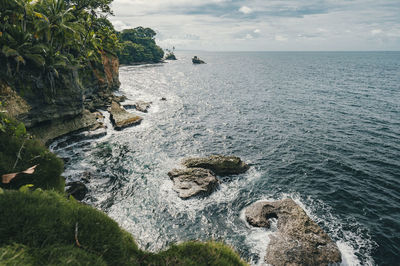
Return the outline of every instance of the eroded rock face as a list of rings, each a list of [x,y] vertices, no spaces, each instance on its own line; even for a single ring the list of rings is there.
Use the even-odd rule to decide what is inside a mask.
[[[341,262],[341,255],[337,246],[323,230],[313,221],[308,216],[303,209],[299,206],[291,199],[284,199],[284,200],[272,202],[257,202],[245,209],[246,220],[253,226],[269,228],[270,224],[269,218],[278,218],[278,231],[276,235],[271,237],[271,240],[267,248],[267,252],[265,258],[265,262],[273,266],[284,265],[328,265]]]
[[[119,130],[120,129],[131,126],[139,124],[142,120],[143,119],[139,116],[135,115],[128,112],[123,108],[116,102],[113,101],[109,110],[110,114],[111,121],[113,122],[115,129]]]
[[[83,110],[82,114],[69,119],[56,119],[47,122],[30,129],[30,133],[34,135],[37,139],[41,140],[44,144],[48,144],[53,140],[57,138],[75,131],[88,130],[93,131],[100,128],[105,128],[104,119],[100,113],[96,112],[92,113],[87,110]]]
[[[250,167],[245,163],[238,157],[232,156],[212,155],[212,156],[201,158],[188,158],[183,161],[183,165],[189,168],[203,168],[208,169],[218,175],[222,176],[236,174],[240,174],[246,172]]]
[[[186,199],[198,195],[208,195],[219,185],[219,181],[211,171],[206,169],[198,168],[191,168],[187,169],[174,169],[167,174],[173,180],[174,184],[174,190],[178,193],[180,198]]]
[[[0,112],[4,112],[7,115],[18,119],[20,116],[24,116],[25,115],[29,112],[31,108],[27,103],[26,101],[7,85],[0,81]]]

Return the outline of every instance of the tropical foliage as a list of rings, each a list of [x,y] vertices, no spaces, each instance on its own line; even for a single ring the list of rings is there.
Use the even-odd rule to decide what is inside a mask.
[[[155,40],[156,32],[149,28],[137,27],[133,29],[126,29],[119,33],[119,39],[122,44],[122,48],[118,54],[119,59],[122,64],[130,64],[140,62],[160,62],[164,55],[164,51],[158,46],[156,44]]]
[[[77,1],[63,0],[0,0],[0,62],[0,78],[19,87],[19,82],[32,83],[39,88],[50,88],[49,93],[54,93],[57,83],[61,82],[60,74],[84,67],[93,62],[101,62],[101,53],[105,51],[114,55],[120,47],[116,32],[105,16],[110,13],[109,5],[111,0],[96,1],[92,0]]]

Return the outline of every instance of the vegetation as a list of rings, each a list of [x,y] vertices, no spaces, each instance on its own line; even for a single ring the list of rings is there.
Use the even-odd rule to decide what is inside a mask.
[[[45,96],[54,97],[56,88],[61,86],[55,86],[63,83],[62,75],[87,66],[94,62],[101,62],[101,53],[105,52],[115,54],[119,48],[118,38],[114,29],[105,16],[110,13],[109,4],[111,0],[96,1],[92,0],[79,1],[67,0],[0,0],[0,59],[2,63],[0,67],[0,79],[5,81],[14,87],[18,89],[27,87],[35,92],[35,90],[44,91]],[[99,14],[96,10],[102,10]]]
[[[155,40],[156,32],[149,28],[137,27],[133,29],[126,29],[119,33],[119,37],[122,47],[118,54],[119,59],[121,64],[131,64],[139,62],[160,62],[164,55],[164,51],[158,46],[156,44]]]
[[[36,190],[23,192],[17,191],[3,191],[0,195],[0,217],[0,259],[10,265],[139,265],[246,265],[232,249],[220,243],[212,242],[201,243],[197,242],[188,242],[170,247],[168,250],[155,254],[140,250],[130,235],[119,227],[117,223],[101,212],[89,206],[81,204],[72,198],[67,198],[59,193],[48,191]]]
[[[177,60],[177,59],[174,53],[175,49],[175,47],[173,47],[172,50],[168,49],[166,49],[167,55],[166,53],[165,59],[168,60]]]
[[[0,113],[0,265],[246,265],[231,248],[220,243],[210,242],[191,242],[175,245],[165,251],[155,254],[140,250],[130,234],[121,229],[116,222],[100,211],[78,202],[72,197],[67,197],[64,191],[63,162],[27,133],[25,125]],[[69,88],[74,84],[85,85],[85,79],[102,64],[104,54],[118,55],[122,63],[129,64],[137,62],[159,62],[164,56],[163,50],[155,44],[155,32],[148,28],[139,27],[117,33],[107,18],[112,13],[110,7],[111,0],[0,0],[0,83],[5,82],[22,94],[29,94],[37,98],[44,98],[53,103],[58,91]]]
[[[0,183],[0,187],[11,189],[17,189],[22,186],[28,184],[33,184],[35,188],[49,189],[53,189],[60,192],[64,192],[64,179],[61,175],[63,168],[63,162],[58,158],[39,142],[31,138],[26,132],[24,125],[0,113],[0,177],[5,174],[21,172],[33,166],[37,165],[33,174],[20,173],[8,183]]]

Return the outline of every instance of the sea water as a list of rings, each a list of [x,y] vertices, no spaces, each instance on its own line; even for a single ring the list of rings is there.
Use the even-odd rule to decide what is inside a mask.
[[[90,191],[84,201],[105,212],[133,235],[141,248],[151,251],[159,251],[176,242],[195,239],[204,240],[220,240],[234,247],[242,257],[254,264],[262,264],[270,236],[276,231],[276,223],[269,230],[251,227],[244,220],[243,209],[257,200],[275,200],[290,197],[303,207],[309,216],[321,226],[337,244],[342,253],[343,265],[397,265],[400,260],[400,52],[263,52],[243,53],[176,52],[178,60],[162,64],[120,67],[121,88],[118,93],[128,96],[127,104],[140,100],[152,103],[148,113],[130,112],[140,114],[144,119],[140,125],[115,132],[108,120],[107,135],[102,138],[65,143],[66,138],[54,142],[51,147],[60,156],[67,159],[65,174],[68,180],[78,180],[83,172],[90,172],[92,177],[88,185]],[[213,154],[237,155],[252,167],[244,174],[223,178],[220,188],[208,197],[183,200],[172,189],[172,182],[167,175],[168,171],[180,166],[182,158],[197,156],[207,156]],[[195,54],[208,64],[192,65],[191,59]]]

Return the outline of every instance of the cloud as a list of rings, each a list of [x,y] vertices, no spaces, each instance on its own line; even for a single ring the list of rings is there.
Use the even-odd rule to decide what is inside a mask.
[[[382,32],[382,30],[380,29],[374,29],[370,31],[372,35],[375,35],[383,33]]]
[[[289,40],[284,36],[280,35],[276,35],[275,38],[276,41],[280,41],[281,42]]]
[[[117,29],[140,26],[151,27],[159,33],[157,37],[163,45],[171,45],[181,49],[230,50],[380,50],[400,50],[400,2],[392,0],[382,0],[378,1],[368,0],[310,0],[306,1],[300,0],[188,0],[114,0],[112,7],[116,16],[110,18]]]
[[[254,11],[250,8],[246,6],[242,6],[241,8],[240,6],[239,12],[243,13],[244,14],[249,14],[253,12]]]

